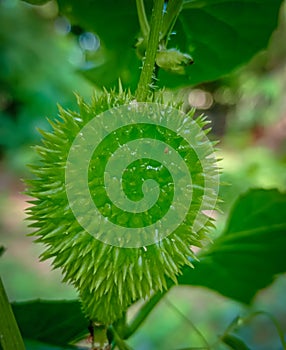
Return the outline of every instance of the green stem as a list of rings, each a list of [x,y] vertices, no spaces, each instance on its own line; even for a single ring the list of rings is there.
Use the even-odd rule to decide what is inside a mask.
[[[127,313],[125,312],[122,317],[113,324],[114,329],[116,329],[116,331],[119,335],[120,337],[125,339],[124,337],[125,331],[127,328],[128,327],[127,322]]]
[[[149,24],[147,19],[144,4],[144,0],[136,0],[137,11],[139,20],[140,28],[144,39],[148,39],[149,34],[150,30]]]
[[[1,278],[0,279],[0,311],[1,309],[0,316],[0,344],[3,350],[25,350],[24,342],[22,338],[17,324],[10,304],[7,297]]]
[[[162,34],[161,39],[164,39],[166,44],[176,21],[182,9],[183,4],[183,0],[169,0],[168,3],[165,16],[164,17],[162,29]]]
[[[215,342],[211,345],[211,349],[216,349],[221,342],[222,344],[223,338],[236,329],[241,322],[242,318],[238,316],[236,317],[235,317],[233,321],[229,324],[225,330],[222,335],[219,336]]]
[[[174,310],[180,317],[186,321],[197,334],[201,339],[205,346],[204,345],[203,349],[210,350],[211,349],[206,339],[200,330],[195,326],[191,320],[187,317],[172,303],[166,298],[165,300],[164,300],[166,304]]]
[[[113,340],[112,349],[115,349],[116,347],[120,350],[132,350],[132,348],[127,344],[126,343],[119,335],[113,326],[109,326],[111,327],[109,329],[113,336]]]
[[[148,95],[152,81],[152,78],[154,70],[156,56],[159,44],[160,35],[163,21],[163,12],[164,0],[154,0],[154,2],[151,19],[150,26],[150,30],[147,48],[146,51],[146,55],[144,59],[143,64],[142,70],[139,81],[136,93],[136,100],[140,102],[147,100]]]
[[[127,339],[133,335],[141,325],[154,308],[157,303],[162,299],[167,292],[168,291],[164,291],[159,293],[158,293],[151,297],[143,306],[138,312],[131,323],[126,330],[124,335],[124,339]]]

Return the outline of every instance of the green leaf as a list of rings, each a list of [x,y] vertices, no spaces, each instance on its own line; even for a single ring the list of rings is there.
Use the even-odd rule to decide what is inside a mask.
[[[45,343],[35,341],[25,340],[24,338],[26,350],[79,350],[83,348],[80,348],[72,346],[56,346]]]
[[[286,221],[285,217],[286,207],[286,195],[274,190],[255,189],[248,192],[239,198],[232,209],[227,227],[222,235],[206,250],[202,253],[200,262],[194,262],[195,269],[186,268],[178,283],[203,286],[216,291],[228,297],[249,304],[257,292],[272,283],[277,274],[286,272]]]
[[[250,350],[250,349],[241,339],[236,336],[229,334],[227,334],[222,337],[222,341],[232,349],[235,350]]]
[[[184,7],[175,26],[174,31],[176,34],[171,37],[169,47],[177,47],[182,51],[192,56],[194,60],[194,64],[187,68],[187,76],[179,76],[172,78],[162,70],[160,76],[162,84],[169,82],[172,86],[190,84],[194,85],[207,81],[215,80],[229,73],[237,67],[247,62],[258,52],[266,48],[271,35],[273,31],[277,26],[279,10],[282,0],[219,0],[203,1],[200,0],[196,1],[185,1]]]
[[[258,52],[266,48],[271,35],[277,25],[279,8],[283,0],[214,0],[208,1],[197,0],[185,2],[174,29],[175,34],[168,43],[168,48],[178,49],[182,52],[193,57],[195,63],[178,72],[182,74],[174,74],[160,69],[158,85],[172,87],[187,85],[193,85],[217,79],[229,73],[237,67],[247,62]],[[136,5],[135,1],[124,0],[120,1],[112,0],[105,1],[73,0],[58,0],[60,13],[68,17],[72,24],[78,25],[86,31],[94,32],[99,36],[101,45],[99,50],[93,54],[90,62],[94,67],[82,71],[83,75],[99,86],[111,87],[118,86],[119,77],[124,85],[134,90],[139,77],[141,62],[137,56],[134,45],[140,33]],[[153,1],[145,1],[147,16],[150,19],[150,8]]]
[[[95,67],[89,70],[83,71],[83,74],[97,85],[108,87],[118,86],[118,79],[120,78],[123,84],[134,89],[138,80],[140,72],[139,68],[141,63],[136,55],[134,46],[136,37],[139,33],[139,24],[137,14],[136,1],[124,0],[119,1],[113,0],[104,1],[76,0],[58,0],[59,9],[61,13],[68,17],[72,24],[78,25],[86,31],[91,31],[98,35],[100,39],[101,48],[93,63]]]
[[[81,304],[77,301],[52,301],[36,300],[36,301],[17,303],[13,303],[12,306],[13,311],[23,338],[58,346],[64,346],[76,339],[88,334],[88,322],[85,318],[81,310]]]

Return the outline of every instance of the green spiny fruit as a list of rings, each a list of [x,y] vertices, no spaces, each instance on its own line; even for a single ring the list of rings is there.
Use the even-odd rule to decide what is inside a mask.
[[[152,217],[165,216],[167,206],[171,206],[174,193],[169,171],[155,160],[146,159],[133,161],[123,174],[122,187],[129,199],[136,202],[142,197],[142,184],[147,179],[153,179],[162,186],[158,201],[150,211],[142,213],[138,216],[120,210],[106,195],[102,178],[104,174],[105,160],[111,157],[113,151],[123,143],[143,137],[156,138],[170,145],[170,149],[176,150],[192,173],[192,202],[185,218],[175,230],[152,244],[135,247],[122,247],[106,243],[90,234],[80,223],[73,211],[67,194],[66,175],[69,154],[75,139],[89,122],[104,112],[122,106],[134,106],[134,97],[128,92],[106,92],[100,96],[93,99],[90,105],[78,98],[79,112],[68,111],[60,108],[60,120],[50,122],[54,131],[50,132],[41,131],[43,136],[42,145],[35,147],[40,157],[40,162],[32,167],[34,178],[28,181],[28,194],[34,198],[28,211],[29,217],[35,230],[32,234],[47,247],[41,257],[43,260],[53,258],[53,267],[62,269],[64,281],[72,283],[79,293],[85,313],[90,319],[103,324],[110,324],[120,318],[130,304],[139,299],[149,297],[151,293],[167,289],[169,280],[176,282],[176,277],[181,271],[183,265],[192,266],[190,260],[195,257],[191,249],[192,246],[201,247],[209,228],[212,224],[210,219],[203,214],[201,203],[204,196],[205,170],[210,174],[211,183],[215,184],[217,180],[217,172],[214,159],[209,158],[209,151],[204,154],[207,170],[201,168],[199,159],[189,145],[175,133],[156,125],[133,125],[129,130],[122,128],[112,133],[112,137],[104,139],[90,160],[88,171],[88,184],[93,201],[100,211],[101,215],[119,225],[127,227],[149,226]],[[201,216],[203,223],[199,230],[193,230],[192,226],[197,216]],[[160,99],[160,110],[163,116],[170,109],[170,105],[163,105]],[[202,129],[207,123],[201,116],[196,122]],[[82,207],[88,216],[92,217],[94,213],[88,211],[83,202]],[[183,120],[192,120],[192,112],[190,112]],[[194,142],[203,145],[205,141],[199,139]],[[95,231],[100,228],[92,224]],[[163,152],[168,153],[168,147]]]

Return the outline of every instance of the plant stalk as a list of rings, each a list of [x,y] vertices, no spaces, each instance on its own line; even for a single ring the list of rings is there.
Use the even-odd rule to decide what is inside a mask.
[[[152,14],[150,24],[150,30],[146,52],[145,59],[144,57],[142,70],[139,81],[136,93],[136,100],[139,102],[143,102],[147,100],[148,94],[151,86],[155,63],[156,56],[159,44],[159,42],[163,20],[163,14],[164,0],[154,0]]]
[[[168,291],[168,290],[164,291],[156,294],[149,299],[138,312],[131,323],[126,330],[124,335],[124,339],[127,339],[133,335],[141,325],[154,308],[157,303],[161,300]]]
[[[186,321],[195,332],[202,341],[204,343],[204,347],[201,348],[203,349],[210,350],[211,348],[203,334],[188,317],[187,317],[172,303],[166,298],[164,300],[165,304],[172,308],[182,319]]]
[[[113,340],[112,349],[115,349],[116,346],[119,350],[132,350],[132,348],[127,344],[126,343],[119,335],[113,326],[110,326],[109,329],[113,336]]]
[[[144,0],[136,0],[137,11],[138,15],[139,22],[141,31],[144,38],[144,39],[148,39],[150,30],[149,24],[147,19],[144,4]]]
[[[24,343],[17,324],[10,304],[3,285],[1,278],[0,279],[0,311],[1,309],[0,316],[0,347],[4,350],[25,350]]]

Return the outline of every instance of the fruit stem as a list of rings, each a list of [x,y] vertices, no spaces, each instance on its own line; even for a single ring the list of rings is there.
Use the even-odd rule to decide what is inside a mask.
[[[1,309],[0,316],[0,348],[4,350],[25,350],[24,343],[17,324],[10,304],[3,285],[1,278],[0,279],[0,311]]]
[[[151,87],[153,72],[154,74],[154,69],[156,56],[159,44],[159,42],[163,20],[163,16],[164,0],[154,0],[152,14],[150,24],[150,29],[147,47],[145,57],[143,60],[143,65],[136,93],[136,100],[139,102],[143,102],[147,100],[148,94]]]

